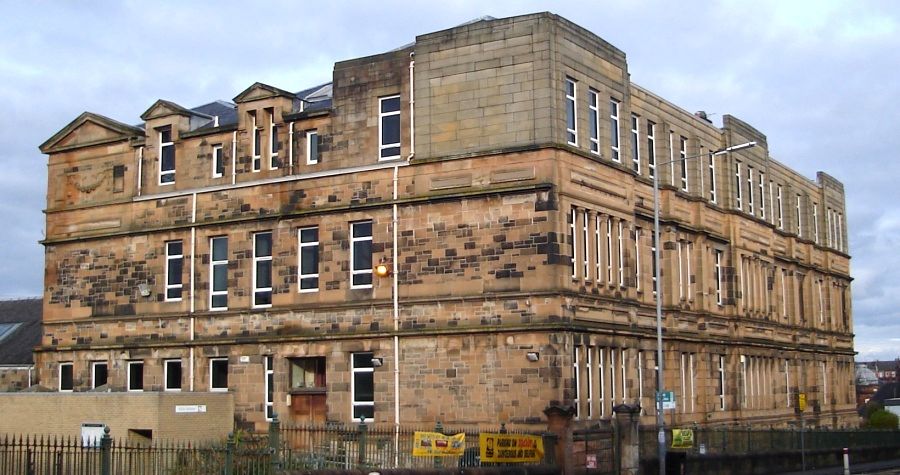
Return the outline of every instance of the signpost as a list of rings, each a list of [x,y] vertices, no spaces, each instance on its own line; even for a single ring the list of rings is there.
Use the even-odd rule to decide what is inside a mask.
[[[662,406],[663,410],[676,410],[676,404],[675,395],[674,391],[664,391],[657,394],[657,400],[662,402]]]

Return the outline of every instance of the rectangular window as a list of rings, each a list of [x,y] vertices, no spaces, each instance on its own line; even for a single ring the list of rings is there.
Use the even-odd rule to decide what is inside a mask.
[[[273,289],[272,284],[272,232],[261,232],[253,234],[253,302],[252,304],[254,308],[267,307],[271,306]]]
[[[577,211],[576,207],[572,207],[570,217],[570,230],[571,252],[571,271],[573,280],[577,278],[577,238],[576,233]]]
[[[400,147],[401,137],[400,114],[400,95],[379,98],[379,159],[383,160],[399,158],[401,153]]]
[[[681,174],[681,191],[689,191],[688,176],[687,147],[687,138],[682,136],[681,135],[679,143],[679,158]]]
[[[113,193],[119,193],[124,191],[124,179],[125,165],[114,165],[113,170]]]
[[[184,258],[182,241],[170,241],[165,243],[166,255],[166,272],[165,276],[166,286],[165,301],[180,301],[182,297],[183,277],[183,262]]]
[[[641,291],[641,274],[640,245],[642,230],[638,226],[634,231],[634,241],[635,263],[635,286],[636,290]]]
[[[166,127],[158,130],[160,149],[160,166],[159,185],[173,184],[175,181],[175,174],[176,160],[175,147],[172,136],[172,131],[171,127]]]
[[[265,378],[264,382],[265,400],[265,413],[267,421],[271,421],[274,417],[274,358],[271,354],[264,356],[264,368]]]
[[[372,230],[372,221],[365,221],[361,222],[351,223],[351,288],[371,288],[373,280],[372,265],[372,249],[373,245]]]
[[[225,166],[224,161],[223,148],[222,144],[218,144],[213,146],[212,151],[212,176],[215,178],[222,177],[224,174],[224,170]]]
[[[210,391],[215,392],[223,392],[228,390],[228,358],[209,358],[210,384]]]
[[[748,189],[747,199],[748,213],[752,215],[755,214],[754,209],[754,188],[755,186],[753,176],[753,168],[749,166],[747,168],[747,191]]]
[[[718,355],[718,389],[717,393],[718,399],[718,410],[724,411],[726,407],[725,392],[725,381],[726,383],[725,374],[726,369],[725,364],[725,355]]]
[[[164,363],[164,376],[165,384],[164,391],[181,391],[182,387],[182,363],[180,359],[178,360],[166,360]]]
[[[797,235],[802,237],[803,233],[802,226],[802,214],[801,195],[797,193],[796,198],[796,223]]]
[[[814,240],[815,244],[820,244],[819,233],[818,210],[818,204],[813,202],[813,222]]]
[[[593,416],[593,382],[592,359],[593,347],[585,346],[586,359],[585,366],[587,390],[587,399],[586,403],[587,409],[587,416],[590,420]]]
[[[710,186],[710,191],[709,200],[713,203],[717,203],[717,185],[716,178],[715,157],[711,152],[708,157],[708,167]]]
[[[620,131],[619,126],[619,102],[614,99],[610,99],[610,123],[611,145],[611,159],[616,162],[621,162],[619,136]]]
[[[790,379],[790,373],[789,360],[785,359],[784,362],[784,366],[783,370],[785,374],[786,400],[786,407],[790,408],[793,406],[792,399],[792,393]]]
[[[572,365],[573,373],[573,379],[575,390],[573,401],[574,417],[576,420],[582,418],[581,403],[581,381],[579,363],[579,356],[582,346],[574,346],[573,351]]]
[[[589,113],[590,149],[591,153],[598,154],[600,153],[599,136],[600,121],[599,112],[599,99],[598,92],[592,89],[590,89],[588,93],[589,99]]]
[[[832,211],[830,208],[826,208],[826,243],[829,247],[832,246],[833,240]]]
[[[690,302],[693,298],[692,285],[692,271],[691,267],[692,255],[692,250],[693,246],[692,242],[686,242],[686,277],[687,297]]]
[[[351,356],[351,369],[352,377],[351,381],[352,407],[352,417],[353,421],[374,420],[374,375],[373,354],[369,352],[353,353]]]
[[[656,163],[655,162],[655,150],[656,146],[655,139],[655,123],[651,121],[647,121],[647,135],[648,157],[648,173],[651,178],[655,176]]]
[[[610,347],[609,354],[609,368],[610,398],[610,406],[611,412],[616,403],[616,374],[617,370],[616,361],[616,349]]]
[[[590,280],[589,267],[589,241],[588,226],[589,216],[587,210],[583,210],[582,215],[582,229],[583,273],[583,277],[585,281]]]
[[[261,141],[262,127],[257,122],[257,117],[255,112],[251,112],[250,115],[252,135],[252,172],[259,172],[261,169]]]
[[[631,132],[632,144],[631,142],[632,151],[633,171],[639,174],[641,170],[640,168],[639,125],[639,117],[633,114],[631,118],[632,126]]]
[[[65,363],[60,363],[58,367],[59,369],[59,392],[71,392],[74,388],[74,378],[73,363],[69,362]]]
[[[598,356],[596,366],[598,377],[598,381],[599,393],[597,398],[598,400],[598,406],[600,409],[600,416],[605,416],[606,412],[605,401],[606,388],[605,383],[606,378],[605,377],[606,370],[604,364],[604,355],[607,351],[606,348],[598,348]]]
[[[325,357],[306,357],[302,358],[290,358],[290,368],[291,390],[304,389],[323,389],[326,387],[325,370],[325,365],[326,361]]]
[[[319,161],[319,150],[318,137],[317,130],[311,130],[306,132],[306,156],[308,165],[317,164]]]
[[[127,377],[128,379],[127,390],[133,392],[138,392],[143,391],[144,385],[144,376],[143,378],[144,364],[142,361],[129,361],[127,364]]]
[[[764,221],[766,218],[766,210],[765,187],[765,174],[761,170],[758,174],[759,176],[758,180],[759,196],[759,204],[760,216]]]
[[[818,306],[819,320],[820,324],[824,324],[825,308],[825,303],[823,289],[823,281],[821,280],[816,281],[817,286],[818,302]]]
[[[675,155],[674,132],[670,130],[669,133],[669,149],[670,155],[669,159],[670,173],[670,181],[672,186],[674,187],[676,178],[675,172],[675,168],[676,164]]]
[[[777,229],[784,230],[783,213],[782,185],[777,185],[777,192],[776,196],[778,212],[777,213]]]
[[[94,389],[107,384],[108,380],[108,364],[105,362],[93,362],[91,366],[92,372],[92,384],[91,388]]]
[[[566,80],[566,120],[567,140],[568,144],[577,146],[577,106],[577,85],[575,80],[567,77]]]
[[[269,128],[269,147],[270,169],[277,169],[279,166],[278,156],[280,147],[278,135],[279,126],[274,123],[275,116],[274,109],[269,109],[269,115],[270,119]]]
[[[677,251],[678,273],[678,282],[679,300],[684,300],[684,283],[683,260],[683,243],[679,240],[676,244]]]
[[[739,210],[743,210],[742,190],[743,180],[742,181],[741,163],[738,161],[736,161],[735,166],[735,207]]]
[[[843,237],[843,231],[842,214],[838,212],[837,217],[837,224],[838,250],[843,251],[845,250],[844,246]]]
[[[606,253],[607,275],[607,283],[612,284],[612,241],[611,228],[612,222],[611,218],[607,218],[606,223]]]
[[[723,283],[722,264],[723,252],[718,249],[714,251],[715,255],[715,259],[714,263],[715,267],[714,271],[716,303],[721,306],[723,303]]]
[[[617,227],[617,249],[618,271],[618,282],[620,286],[625,286],[624,277],[624,246],[623,239],[624,241],[623,222],[618,220]]]
[[[228,303],[228,241],[227,237],[212,237],[210,241],[210,309],[215,310],[222,310],[227,309]]]
[[[298,232],[299,246],[299,259],[298,268],[299,270],[298,281],[299,292],[317,292],[319,285],[319,250],[318,227],[314,227],[300,228]]]

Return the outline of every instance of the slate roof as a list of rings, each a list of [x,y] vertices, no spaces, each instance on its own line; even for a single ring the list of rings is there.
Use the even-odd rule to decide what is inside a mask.
[[[42,298],[28,298],[13,300],[0,300],[0,324],[18,324],[14,330],[4,335],[0,341],[0,365],[33,365],[32,349],[40,343],[41,333],[42,305]]]

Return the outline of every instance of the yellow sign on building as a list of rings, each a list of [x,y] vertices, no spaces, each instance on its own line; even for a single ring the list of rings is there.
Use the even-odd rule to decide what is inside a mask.
[[[672,440],[672,448],[693,448],[694,436],[692,429],[673,429]]]
[[[453,435],[446,435],[434,432],[422,432],[416,431],[414,434],[414,443],[412,453],[413,456],[458,456],[463,455],[465,448],[465,434],[461,433]]]
[[[504,463],[525,462],[540,463],[544,456],[543,440],[541,436],[517,434],[479,433],[480,462]]]

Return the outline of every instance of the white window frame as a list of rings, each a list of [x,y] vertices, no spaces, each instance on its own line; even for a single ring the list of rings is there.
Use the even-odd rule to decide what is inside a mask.
[[[606,224],[606,243],[607,283],[611,285],[613,284],[612,271],[612,237],[611,233],[612,227],[612,221],[611,217],[607,217]]]
[[[765,188],[765,173],[759,170],[758,174],[758,178],[759,196],[760,196],[759,203],[760,216],[764,221],[766,218],[766,211]]]
[[[819,322],[824,325],[825,315],[825,302],[823,288],[823,282],[820,278],[816,281],[817,285],[817,289],[819,305],[818,304],[819,310]]]
[[[718,368],[719,386],[719,390],[717,396],[719,402],[718,406],[720,411],[724,411],[726,408],[726,381],[725,374],[726,370],[725,361],[725,355],[718,355]]]
[[[127,380],[126,383],[126,387],[128,392],[143,392],[145,384],[144,383],[144,377],[143,373],[144,367],[144,361],[128,361],[126,368],[127,368],[126,375]],[[142,387],[137,389],[131,388],[131,375],[133,370],[133,366],[138,366],[136,365],[140,365],[141,371],[141,375]]]
[[[273,300],[274,294],[273,286],[267,287],[257,287],[258,278],[258,265],[263,262],[272,262],[274,253],[274,233],[270,230],[253,233],[252,238],[253,256],[252,279],[252,308],[267,308],[272,306],[272,303],[264,304],[257,303],[257,292],[270,292],[270,300]],[[271,250],[269,256],[262,256],[258,255],[257,246],[257,237],[265,234],[269,235]],[[274,269],[270,265],[270,281],[274,284]]]
[[[357,368],[354,363],[354,355],[364,353],[372,353],[370,352],[358,352],[350,354],[351,374],[351,395],[350,399],[351,405],[351,420],[355,422],[360,422],[361,418],[354,417],[354,409],[357,407],[373,407],[373,414],[374,412],[374,401],[356,401],[355,375],[358,373],[371,373],[373,380],[373,389],[374,387],[374,367],[365,367]],[[375,358],[374,353],[371,358]]]
[[[843,238],[843,222],[842,213],[837,213],[837,226],[838,250],[843,252],[845,250]]]
[[[777,228],[780,230],[784,230],[783,209],[783,202],[782,187],[779,183],[777,186],[777,193],[776,195],[778,207],[777,224]]]
[[[306,161],[307,165],[313,165],[319,163],[318,136],[317,129],[314,129],[306,131]],[[315,157],[313,157],[313,153],[312,146],[315,142],[316,146],[316,150]]]
[[[604,363],[605,358],[604,356],[607,350],[606,348],[598,348],[598,359],[596,365],[598,372],[598,378],[599,396],[598,405],[600,409],[600,417],[604,417],[606,415],[605,396],[605,392],[606,388],[605,383],[605,374],[606,369]]]
[[[631,130],[633,151],[632,152],[632,159],[633,163],[632,170],[639,175],[641,172],[640,147],[639,125],[640,119],[635,113],[631,115],[632,126]]]
[[[679,160],[681,167],[681,190],[687,192],[689,191],[689,185],[687,155],[687,143],[688,139],[684,136],[680,136],[679,143]]]
[[[580,362],[579,357],[580,350],[583,346],[574,346],[572,356],[573,354],[572,370],[573,368],[573,378],[575,387],[575,391],[573,401],[573,405],[575,410],[574,419],[578,420],[582,418],[581,403],[581,381],[579,363]]]
[[[262,128],[258,126],[256,113],[254,111],[250,113],[251,121],[251,134],[250,141],[251,139],[252,168],[252,172],[260,172],[262,168],[261,165],[261,134]]]
[[[623,241],[624,227],[622,219],[617,221],[617,243],[618,277],[618,282],[620,287],[625,287],[624,276],[625,278],[624,269],[624,243]]]
[[[598,283],[602,281],[602,262],[601,255],[602,257],[601,236],[601,219],[598,213],[595,217],[595,256],[596,278]]]
[[[609,368],[610,390],[610,412],[616,403],[616,374],[617,370],[616,363],[616,348],[609,348]]]
[[[741,167],[741,161],[735,161],[735,174],[736,192],[735,197],[736,205],[736,209],[743,211],[743,202],[742,185],[743,183]]]
[[[171,241],[166,241],[164,245],[166,254],[165,263],[165,278],[164,301],[167,302],[181,302],[184,290],[183,285],[184,263],[184,249],[182,240],[173,240]],[[170,261],[174,261],[180,259],[182,268],[181,283],[171,283],[170,278],[175,276],[170,275],[169,268]],[[170,245],[176,244],[176,243],[182,247],[180,254],[175,254],[170,251]],[[179,297],[169,298],[169,289],[179,289]]]
[[[586,359],[585,364],[586,373],[587,395],[586,408],[587,406],[587,418],[592,419],[594,415],[593,412],[593,382],[592,359],[593,347],[589,346],[585,346]]]
[[[754,201],[754,193],[755,183],[753,177],[753,167],[749,166],[747,168],[747,176],[748,190],[747,201],[748,213],[755,216]]]
[[[228,375],[230,370],[229,366],[229,362],[227,357],[216,357],[208,359],[209,392],[227,392],[229,388],[227,384]],[[222,387],[213,387],[213,372],[214,362],[223,362],[224,360],[226,367],[226,386]]]
[[[319,277],[319,263],[317,260],[316,273],[303,274],[303,250],[306,248],[314,247],[318,256],[320,242],[318,236],[318,226],[306,226],[298,229],[298,274],[297,287],[299,293],[312,293],[320,291],[318,283]],[[303,231],[316,230],[316,241],[303,242]],[[310,279],[315,278],[317,283],[316,287],[306,289],[302,288],[302,283],[303,279]]]
[[[225,165],[224,160],[224,150],[222,144],[217,144],[212,146],[212,178],[219,178],[224,176],[224,169]],[[219,164],[221,164],[222,172],[219,172]]]
[[[801,194],[796,194],[796,219],[797,235],[801,238],[803,235],[802,218],[802,199]]]
[[[578,126],[577,117],[577,81],[569,77],[565,77],[566,86],[565,95],[567,104],[566,111],[566,119],[567,143],[574,146],[578,146],[578,135],[577,130]],[[568,118],[569,107],[571,107],[572,115],[572,123],[574,128],[569,128],[569,116]]]
[[[684,282],[683,261],[683,257],[682,252],[683,244],[681,240],[678,240],[676,243],[677,252],[678,272],[678,281],[679,301],[684,299]]]
[[[74,379],[75,381],[74,372],[74,366],[73,362],[64,362],[58,364],[58,392],[74,392]],[[68,389],[63,389],[63,370],[64,366],[70,368],[71,374],[71,379],[72,387]]]
[[[177,363],[183,369],[183,367],[181,359],[166,359],[163,364],[164,368],[163,382],[164,392],[180,392],[182,389],[181,379],[177,388],[170,388],[168,385],[168,381],[169,367],[170,363]]]
[[[272,421],[275,415],[274,408],[274,401],[275,397],[274,390],[274,355],[263,355],[264,369],[264,387],[263,400],[265,401],[264,408],[264,413],[266,421]]]
[[[176,153],[173,135],[173,128],[170,126],[158,129],[159,145],[159,185],[162,186],[173,185],[175,182],[175,176],[177,165],[175,151]],[[167,147],[172,147],[173,159],[172,168],[169,170],[163,170],[163,156]],[[163,140],[163,134],[167,132],[169,133],[169,141],[165,142]],[[172,181],[163,182],[163,177],[172,175]]]
[[[620,130],[619,115],[620,101],[610,97],[610,114],[611,154],[611,158],[614,162],[621,163],[620,146]]]
[[[622,390],[621,395],[621,402],[626,403],[628,398],[627,383],[627,348],[620,348],[620,365]]]
[[[710,202],[717,203],[717,184],[716,179],[715,156],[711,152],[708,158],[709,162],[708,165],[710,176]]]
[[[654,178],[656,171],[656,166],[655,153],[656,143],[655,132],[656,124],[648,119],[647,124],[648,164],[648,171],[649,177]]]
[[[715,287],[716,302],[718,306],[723,306],[723,284],[722,265],[723,251],[714,248],[714,261]]]
[[[279,155],[279,151],[277,148],[277,137],[278,125],[274,122],[275,116],[274,109],[270,109],[268,114],[270,119],[269,126],[268,143],[269,141],[269,169],[272,170],[279,168],[275,162]]]
[[[641,291],[641,276],[640,243],[642,231],[641,227],[635,227],[634,232],[634,241],[635,263],[635,285],[636,291]]]
[[[374,278],[371,262],[366,268],[360,269],[354,268],[355,258],[355,243],[360,242],[369,241],[371,246],[373,247],[374,222],[371,220],[363,220],[365,221],[352,222],[350,228],[350,236],[351,240],[350,247],[351,289],[363,289],[372,288],[373,283],[365,284],[354,284],[354,276],[368,274]],[[355,226],[367,223],[371,225],[371,232],[368,236],[354,237],[354,230]]]
[[[589,99],[588,105],[589,107],[589,129],[590,152],[597,155],[600,155],[600,138],[599,140],[600,129],[599,92],[593,89],[589,89],[588,93]]]
[[[378,98],[378,139],[379,149],[378,153],[379,161],[396,159],[401,157],[402,153],[398,152],[397,154],[384,157],[382,155],[383,150],[396,147],[400,150],[402,139],[402,130],[401,132],[399,141],[395,143],[382,143],[383,135],[383,127],[385,119],[394,116],[400,116],[402,107],[402,104],[398,106],[397,111],[382,112],[382,106],[383,102],[393,99],[398,99],[399,104],[400,97],[399,93],[394,95],[386,96]]]
[[[573,206],[571,209],[571,213],[570,234],[572,242],[572,250],[571,263],[572,279],[577,280],[577,269],[578,265],[577,252],[577,234],[576,230],[577,216],[577,208]]]
[[[656,271],[657,261],[656,256],[657,250],[657,246],[656,242],[657,236],[655,232],[651,232],[651,247],[650,245],[651,252],[650,261],[651,259],[651,274],[652,292],[654,296],[657,294],[658,285],[657,276],[657,269]]]
[[[228,309],[227,300],[228,295],[227,276],[228,265],[229,261],[227,257],[228,239],[226,236],[214,236],[209,239],[210,252],[209,257],[210,261],[209,272],[209,296],[208,303],[210,311],[223,311]],[[220,266],[224,266],[226,274],[226,286],[225,290],[215,290],[215,269]],[[224,240],[226,251],[226,260],[215,260],[215,243]],[[222,295],[226,296],[226,306],[214,306],[214,297]]]
[[[790,371],[789,360],[785,358],[784,363],[784,367],[786,390],[786,407],[791,408],[793,405],[791,394],[790,377]]]
[[[675,162],[674,135],[674,131],[670,130],[669,133],[669,149],[670,155],[669,159],[670,173],[670,182],[671,186],[675,187]]]
[[[686,278],[687,294],[687,298],[689,302],[693,300],[693,296],[692,281],[691,277],[692,275],[692,267],[691,267],[693,243],[689,241],[686,244]]]
[[[589,215],[587,210],[582,210],[582,217],[583,223],[582,230],[583,270],[583,277],[584,281],[590,281],[589,262],[589,232],[588,227]]]
[[[814,202],[813,205],[813,221],[814,241],[816,245],[820,244],[819,230],[818,213],[818,204]]]
[[[108,372],[109,367],[108,362],[102,361],[96,361],[91,363],[91,388],[94,389],[103,385],[97,385],[96,371],[97,367],[102,365],[106,367],[106,382],[103,384],[108,384],[109,380],[109,370]]]

